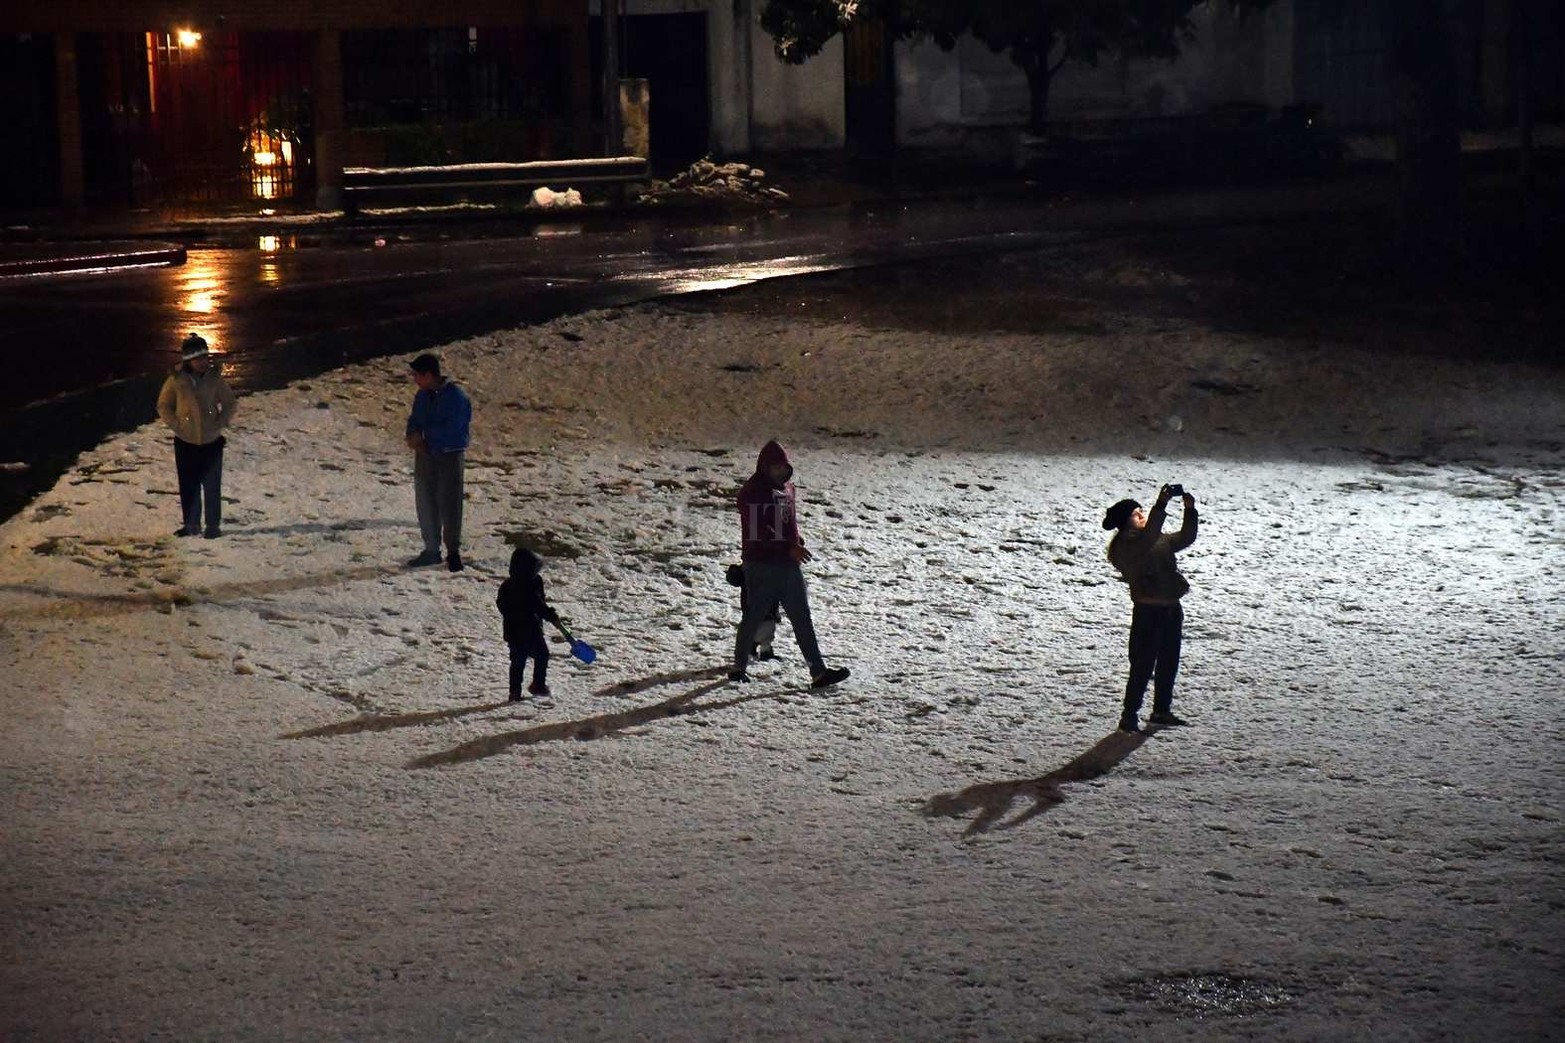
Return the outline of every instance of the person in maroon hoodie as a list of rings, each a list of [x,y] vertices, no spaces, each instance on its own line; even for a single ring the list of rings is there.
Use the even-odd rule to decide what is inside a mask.
[[[793,470],[783,446],[771,440],[760,451],[756,471],[741,488],[737,500],[742,532],[741,558],[744,575],[745,607],[737,635],[733,670],[727,676],[733,682],[749,681],[746,670],[759,626],[779,604],[789,619],[796,640],[811,670],[811,688],[826,688],[848,678],[848,668],[829,668],[821,655],[813,626],[801,565],[812,559],[798,530]]]

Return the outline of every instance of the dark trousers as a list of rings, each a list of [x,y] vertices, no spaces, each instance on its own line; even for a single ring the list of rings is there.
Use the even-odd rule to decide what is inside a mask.
[[[175,458],[184,531],[193,535],[201,531],[202,507],[204,500],[206,532],[213,533],[219,532],[221,524],[221,485],[225,439],[220,437],[213,442],[201,445],[186,442],[178,438],[174,439]]]
[[[529,658],[533,659],[534,665],[532,686],[537,687],[546,686],[549,651],[541,627],[508,644],[510,656],[509,673],[509,691],[511,695],[519,695],[522,689],[526,663]]]
[[[1124,716],[1133,716],[1139,713],[1148,681],[1155,678],[1153,713],[1171,712],[1174,685],[1178,670],[1182,639],[1183,609],[1178,603],[1170,605],[1134,605],[1128,648],[1130,661],[1130,669],[1124,699]]]
[[[745,577],[744,608],[736,639],[735,668],[741,671],[746,668],[757,634],[765,620],[780,606],[787,616],[800,649],[813,674],[821,672],[824,665],[813,626],[802,569],[795,563],[744,562],[743,567]]]
[[[439,554],[443,533],[446,550],[453,555],[460,554],[463,510],[463,470],[465,453],[461,452],[435,453],[421,450],[415,454],[414,481],[417,516],[426,553]]]

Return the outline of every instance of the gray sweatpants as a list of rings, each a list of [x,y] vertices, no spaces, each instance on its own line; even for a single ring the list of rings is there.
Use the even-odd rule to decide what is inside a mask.
[[[808,602],[806,585],[801,567],[796,563],[777,564],[746,561],[743,565],[745,580],[745,609],[736,637],[735,668],[741,671],[745,669],[759,629],[768,614],[780,604],[788,619],[798,645],[813,675],[824,670],[824,663],[819,649]]]
[[[442,532],[446,549],[451,555],[460,553],[463,506],[463,471],[465,454],[461,452],[437,453],[421,451],[415,453],[414,484],[417,516],[426,553],[440,554]]]

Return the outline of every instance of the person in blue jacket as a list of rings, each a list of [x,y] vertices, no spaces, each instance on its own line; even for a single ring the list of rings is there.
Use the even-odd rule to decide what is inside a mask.
[[[464,456],[469,443],[471,403],[463,389],[441,373],[439,358],[426,352],[410,362],[411,378],[418,387],[406,426],[406,442],[414,452],[414,487],[417,514],[423,541],[423,551],[408,563],[411,568],[439,564],[443,537],[449,571],[462,571],[461,542]]]

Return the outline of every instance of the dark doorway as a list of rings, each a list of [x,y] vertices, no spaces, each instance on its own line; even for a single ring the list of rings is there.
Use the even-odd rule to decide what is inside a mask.
[[[855,20],[844,33],[844,66],[846,150],[849,161],[860,172],[874,176],[890,175],[894,167],[896,144],[896,116],[893,42],[883,23],[876,20]]]
[[[710,147],[710,98],[709,94],[707,20],[705,13],[624,16],[621,22],[622,76],[647,80],[650,94],[650,161],[656,172],[665,173],[681,169],[708,154]],[[597,43],[602,36],[595,30],[592,38]]]
[[[35,33],[0,37],[0,96],[8,101],[10,121],[7,162],[0,163],[0,208],[22,208],[56,204],[60,201],[59,182],[59,142],[56,100],[53,38]]]
[[[79,100],[86,200],[98,204],[124,205],[144,201],[151,176],[146,157],[150,132],[150,79],[147,73],[145,34],[109,34],[87,33],[78,36]]]

